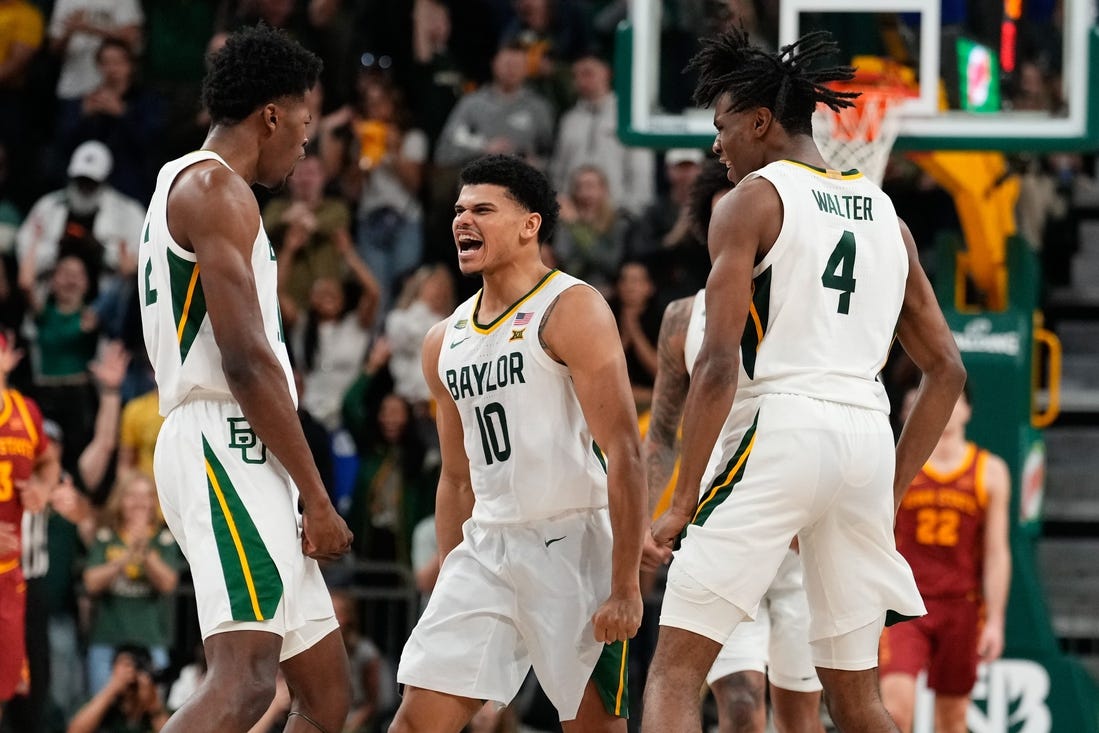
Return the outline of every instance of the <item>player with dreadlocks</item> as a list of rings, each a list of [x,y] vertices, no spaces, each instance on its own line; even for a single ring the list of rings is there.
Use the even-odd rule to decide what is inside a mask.
[[[825,33],[811,33],[775,54],[751,47],[744,31],[735,28],[705,42],[691,66],[699,72],[696,101],[714,107],[715,151],[737,186],[715,206],[707,236],[713,266],[706,284],[706,326],[684,407],[682,463],[671,506],[652,526],[653,541],[667,551],[682,537],[668,576],[658,645],[649,673],[644,702],[644,732],[700,731],[697,693],[719,649],[741,620],[753,617],[793,538],[798,537],[810,614],[809,636],[812,655],[834,721],[841,732],[897,731],[879,699],[876,673],[878,640],[885,623],[925,613],[911,570],[895,549],[892,528],[896,502],[931,451],[949,417],[966,377],[959,353],[916,256],[915,242],[887,196],[857,170],[832,170],[813,142],[811,117],[818,102],[836,109],[850,104],[850,95],[829,90],[828,82],[850,78],[852,69],[820,64],[836,47]],[[888,420],[888,400],[878,375],[895,333],[924,376],[915,405],[895,448]],[[711,449],[721,456],[707,472]]]

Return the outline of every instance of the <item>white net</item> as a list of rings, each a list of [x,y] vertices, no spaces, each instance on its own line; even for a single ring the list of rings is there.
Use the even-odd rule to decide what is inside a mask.
[[[836,170],[857,169],[876,183],[881,184],[892,148],[898,134],[900,123],[898,105],[905,97],[897,93],[863,88],[857,105],[837,113],[822,105],[818,107],[813,120],[814,139],[824,159]]]

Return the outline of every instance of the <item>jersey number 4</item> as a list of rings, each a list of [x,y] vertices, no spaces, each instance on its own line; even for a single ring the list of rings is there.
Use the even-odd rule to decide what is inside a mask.
[[[843,314],[849,314],[851,294],[855,291],[856,281],[853,274],[856,251],[855,235],[850,231],[845,231],[830,255],[821,278],[823,287],[840,291],[837,312]]]

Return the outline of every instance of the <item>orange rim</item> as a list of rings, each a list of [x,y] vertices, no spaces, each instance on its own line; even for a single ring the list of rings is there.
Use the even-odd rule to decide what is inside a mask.
[[[856,92],[861,95],[853,100],[853,106],[836,111],[823,107],[823,112],[834,118],[832,136],[841,140],[852,140],[857,139],[873,140],[878,137],[883,119],[888,111],[905,100],[915,96],[915,92],[906,85],[888,80],[880,74],[848,82],[838,82],[830,85],[835,91]]]

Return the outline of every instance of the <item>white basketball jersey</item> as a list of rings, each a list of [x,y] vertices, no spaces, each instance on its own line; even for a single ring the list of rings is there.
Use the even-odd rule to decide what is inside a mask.
[[[684,346],[684,357],[685,367],[689,377],[693,374],[693,369],[704,338],[705,322],[705,288],[697,292],[692,301],[692,307],[685,333]],[[720,439],[715,443],[706,467],[700,486],[700,493],[704,494],[711,489],[708,478],[716,474],[721,465],[722,454],[721,449],[722,445]],[[743,367],[740,369],[740,380],[744,379]]]
[[[580,406],[568,368],[547,355],[540,343],[539,330],[547,309],[565,289],[586,283],[556,270],[548,273],[530,292],[492,322],[481,325],[476,319],[481,292],[460,305],[448,320],[439,358],[438,374],[454,400],[461,418],[475,501],[472,518],[481,523],[517,523],[550,518],[579,509],[604,507],[607,503],[605,460],[594,442]],[[593,348],[619,348],[617,343],[593,344]]]
[[[201,276],[195,254],[182,248],[170,235],[167,220],[167,198],[173,182],[183,170],[203,160],[214,160],[229,167],[215,152],[199,150],[165,164],[158,174],[157,185],[148,209],[139,250],[137,273],[144,339],[159,390],[159,411],[165,416],[192,392],[232,398],[222,367],[222,360],[207,314]],[[259,230],[252,248],[251,264],[260,305],[263,327],[269,343],[285,372],[288,390],[296,405],[296,392],[284,338],[277,296],[277,271],[275,253],[259,220]]]
[[[693,299],[691,311],[685,334],[684,347],[684,354],[685,366],[688,376],[693,375],[693,368],[703,341],[705,326],[705,288],[697,292]]]
[[[880,188],[857,171],[830,172],[793,161],[777,161],[747,176],[770,180],[781,197],[784,213],[781,231],[770,251],[753,270],[752,303],[741,346],[742,368],[736,398],[772,393],[790,393],[888,412],[888,400],[879,376],[894,337],[908,274],[908,260],[894,206]]]

